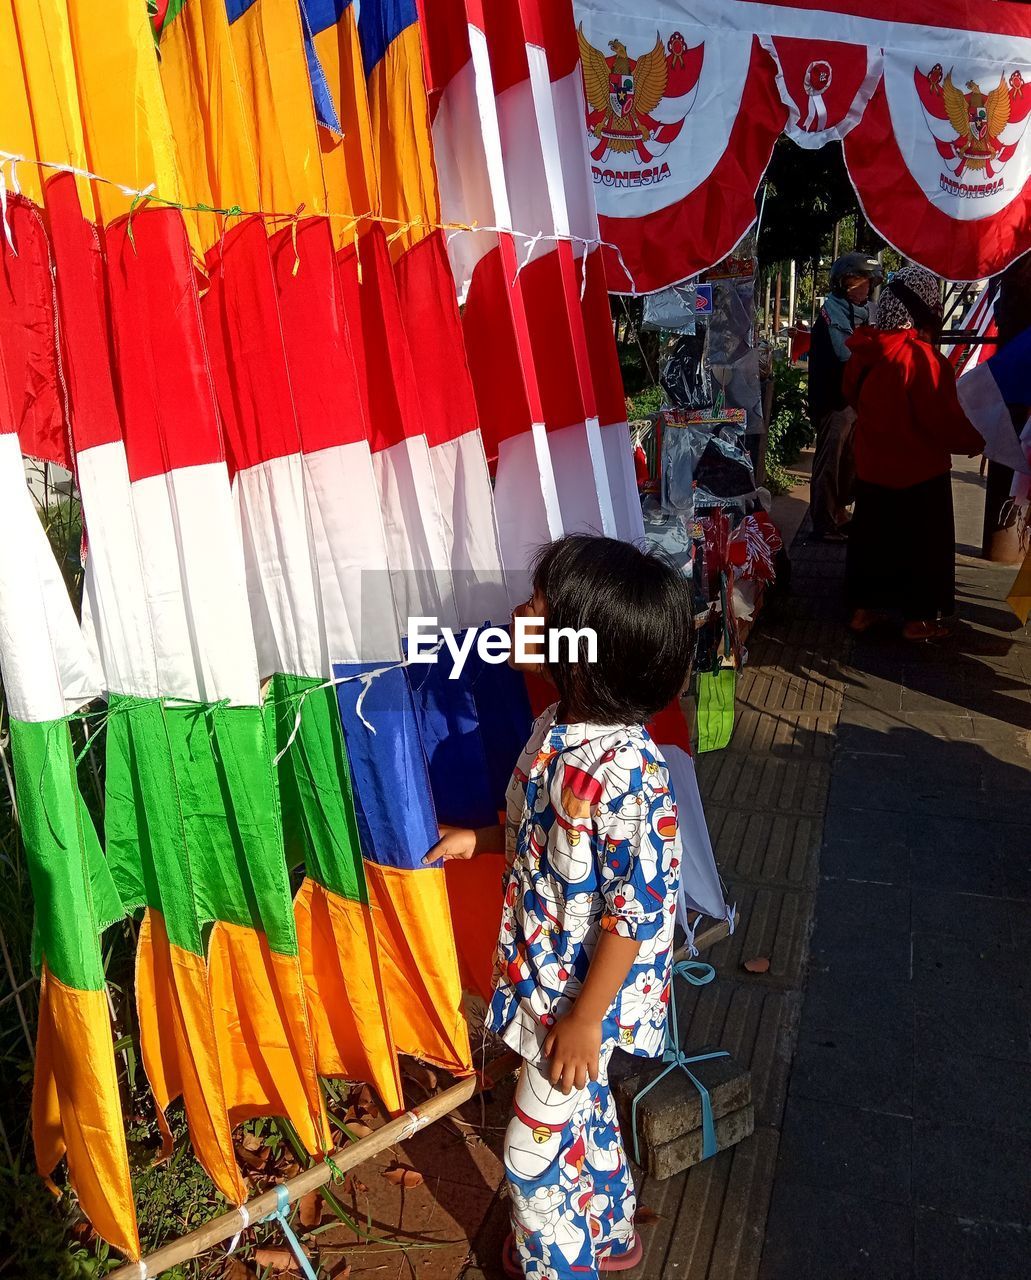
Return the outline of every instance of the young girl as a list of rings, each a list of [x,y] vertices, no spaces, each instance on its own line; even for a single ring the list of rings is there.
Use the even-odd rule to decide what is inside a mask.
[[[606,1073],[613,1048],[658,1057],[664,1042],[681,853],[676,804],[663,757],[643,725],[678,696],[688,673],[692,632],[690,588],[675,568],[625,542],[576,534],[545,547],[535,563],[533,599],[517,613],[542,619],[544,631],[590,628],[597,634],[596,662],[562,660],[545,666],[560,699],[537,720],[508,787],[506,826],[476,830],[446,829],[426,861],[473,856],[505,847],[509,865],[488,1026],[524,1057],[504,1149],[514,1231],[506,1243],[506,1274],[552,1280],[632,1268],[644,1252],[634,1230],[635,1194]]]

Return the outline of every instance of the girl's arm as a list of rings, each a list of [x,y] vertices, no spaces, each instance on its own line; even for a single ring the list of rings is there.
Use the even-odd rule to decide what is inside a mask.
[[[550,1058],[550,1078],[553,1085],[566,1093],[585,1087],[588,1079],[595,1080],[598,1075],[603,1019],[625,982],[640,949],[640,942],[605,930],[599,938],[586,978],[571,1010],[556,1023],[544,1042],[544,1054]]]
[[[502,853],[505,849],[505,829],[501,824],[495,824],[477,829],[453,827],[441,823],[440,830],[441,838],[423,859],[425,865],[451,860],[468,860],[482,853]]]

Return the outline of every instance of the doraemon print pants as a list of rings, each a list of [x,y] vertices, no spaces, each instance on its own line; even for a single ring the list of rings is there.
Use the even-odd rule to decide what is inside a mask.
[[[514,1115],[506,1134],[504,1154],[516,1251],[526,1277],[536,1280],[588,1280],[598,1276],[597,1263],[602,1255],[627,1253],[633,1248],[636,1201],[633,1181],[622,1142],[613,1096],[607,1081],[608,1053],[603,1049],[600,1079],[568,1094],[552,1087],[543,1068],[525,1062],[515,1091]]]

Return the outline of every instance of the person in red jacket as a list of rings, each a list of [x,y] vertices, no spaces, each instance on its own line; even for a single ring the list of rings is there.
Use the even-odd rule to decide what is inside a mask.
[[[946,636],[955,610],[955,536],[951,479],[952,453],[978,454],[984,443],[963,412],[957,397],[954,370],[933,344],[941,331],[942,309],[938,279],[922,268],[910,266],[894,274],[881,292],[873,325],[859,328],[847,344],[853,353],[845,368],[843,393],[858,413],[855,432],[856,498],[847,551],[847,595],[854,611],[850,627],[860,633],[901,611],[906,639],[923,640]]]

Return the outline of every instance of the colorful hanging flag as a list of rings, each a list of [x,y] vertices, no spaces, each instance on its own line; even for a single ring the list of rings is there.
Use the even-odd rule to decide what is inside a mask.
[[[364,520],[354,508],[341,517],[336,488],[309,491],[308,512],[316,496],[322,528],[332,534],[333,560],[319,564],[328,585],[346,569],[351,580],[345,604],[350,637],[339,627],[323,652],[336,680],[357,809],[354,818],[380,954],[384,996],[397,1049],[463,1069],[469,1065],[468,1035],[460,1011],[460,989],[453,939],[438,930],[445,907],[443,873],[421,868],[421,858],[437,835],[428,787],[411,800],[422,816],[415,853],[412,832],[393,831],[394,814],[384,829],[373,801],[378,792],[397,796],[399,782],[412,770],[425,773],[422,743],[414,723],[403,737],[401,758],[381,750],[380,723],[353,713],[363,687],[357,676],[385,665],[391,668],[376,684],[394,683],[402,704],[411,707],[411,690],[401,662],[399,618],[431,614],[453,621],[454,595],[425,434],[385,235],[381,226],[364,224],[359,252],[350,246],[340,251],[339,276],[348,295],[328,281],[329,261],[310,265],[302,287],[292,283],[304,270],[304,235],[279,232],[276,253],[283,331],[293,362],[303,345],[317,353],[342,332],[346,317],[360,315],[363,341],[356,365],[382,516]],[[333,414],[322,418],[318,386],[327,373],[315,365],[310,380],[298,376],[291,388],[303,437],[324,444],[357,443],[361,435],[346,435],[356,425]],[[363,83],[340,83],[314,76],[304,137],[312,137],[322,86],[340,93],[338,113],[346,137],[351,127],[345,107],[369,119]],[[358,187],[352,162],[343,164],[331,129],[325,177],[354,182],[358,195],[378,193],[374,172]],[[416,890],[384,869],[397,845],[418,870]],[[318,11],[303,9],[310,74],[316,37],[323,34]],[[338,471],[332,463],[320,465],[316,480],[352,486],[351,475]],[[348,197],[332,191],[326,200],[335,213]],[[348,537],[353,523],[364,523],[361,546]],[[319,310],[324,302],[338,309],[336,318]],[[348,40],[336,66],[357,46]],[[367,135],[372,127],[358,120],[354,127]],[[346,345],[327,356],[338,362]],[[290,56],[280,40],[277,56]]]
[[[957,383],[958,396],[964,411],[985,442],[985,453],[987,457],[1024,475],[1031,474],[1031,464],[1025,454],[1014,426],[1010,406],[1031,406],[1031,327],[1005,345],[995,354],[964,375]]]
[[[21,380],[7,365],[12,271],[32,270],[29,219],[37,216],[29,212],[10,229],[27,258],[19,267],[12,245],[4,245],[0,311],[5,320],[0,345],[0,672],[9,715],[19,822],[36,908],[34,951],[41,974],[32,1121],[37,1170],[46,1178],[65,1157],[71,1184],[100,1235],[132,1259],[140,1253],[123,1127],[100,935],[124,914],[79,787],[68,717],[100,693],[100,674],[85,647],[67,592],[28,489],[16,425],[24,418],[9,390]]]

